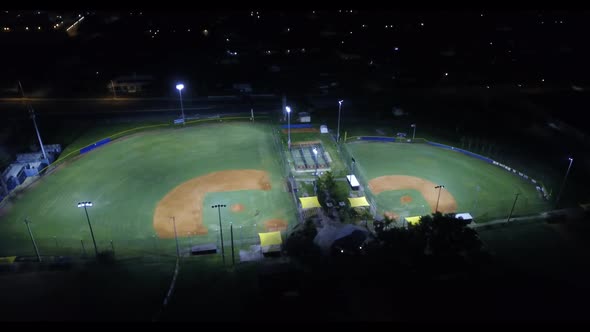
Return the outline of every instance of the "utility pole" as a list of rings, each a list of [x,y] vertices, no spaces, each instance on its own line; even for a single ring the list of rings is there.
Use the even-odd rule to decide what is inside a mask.
[[[177,234],[176,226],[175,221],[175,217],[173,216],[169,218],[171,218],[173,223],[174,232],[176,244],[177,258],[181,257],[180,256],[179,245]]]
[[[225,266],[224,242],[223,244],[223,234],[221,221],[220,208],[222,207],[226,207],[226,205],[224,204],[216,204],[218,205],[213,205],[212,208],[217,208],[218,210],[219,219],[220,235],[221,244],[222,258],[223,263]]]
[[[232,266],[236,265],[235,264],[234,248],[233,233],[233,225],[230,221],[230,233],[231,241],[232,259]]]
[[[24,221],[24,222],[26,225],[32,242],[37,256],[39,262],[41,262],[42,261],[37,245],[35,241],[29,225],[30,223],[30,222],[26,217]]]
[[[113,98],[115,99],[117,98],[116,93],[115,85],[112,79],[111,81],[111,85],[113,92]]]
[[[33,120],[34,126],[40,145],[43,156],[45,160],[49,163],[40,134],[36,123],[36,119],[34,111],[30,103],[27,103],[27,105],[31,119]],[[20,81],[18,81],[18,82],[21,92],[23,98],[26,98]]]
[[[514,195],[516,196],[510,213],[508,217],[507,222],[509,222],[515,207],[518,197],[521,194],[517,193]]]

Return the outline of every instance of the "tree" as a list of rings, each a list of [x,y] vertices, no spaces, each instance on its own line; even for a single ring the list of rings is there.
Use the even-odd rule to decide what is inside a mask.
[[[318,185],[320,189],[329,193],[331,196],[334,191],[336,186],[336,185],[331,171],[326,171],[318,180]]]
[[[300,227],[295,229],[288,238],[285,245],[288,255],[299,259],[303,261],[306,261],[314,257],[319,257],[320,253],[320,249],[313,241],[317,233],[316,227],[311,219],[307,219]]]
[[[406,229],[393,227],[389,229],[382,228],[378,230],[377,235],[379,242],[377,247],[373,246],[373,251],[376,255],[418,268],[437,271],[444,270],[455,270],[467,266],[466,262],[475,261],[482,255],[482,244],[476,232],[468,226],[463,220],[457,219],[453,215],[437,213],[421,217],[420,222],[410,226]]]

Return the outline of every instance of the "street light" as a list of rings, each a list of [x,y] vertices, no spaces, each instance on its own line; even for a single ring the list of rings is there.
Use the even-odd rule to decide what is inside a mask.
[[[438,195],[437,202],[435,210],[435,213],[438,212],[438,208],[440,196],[442,188],[446,188],[445,187],[444,185],[439,185],[434,187],[436,188],[434,189],[439,189],[439,193]]]
[[[571,167],[573,162],[573,158],[569,157],[571,158],[568,158],[570,162],[565,175],[560,191],[556,199],[555,207],[557,208],[558,207],[558,203],[560,199],[562,193]]]
[[[95,251],[95,255],[98,256],[97,246],[96,243],[92,227],[90,222],[89,217],[87,210],[87,207],[92,207],[93,205],[93,203],[89,201],[84,201],[86,202],[79,202],[77,205],[78,208],[82,208],[83,206],[86,215],[91,234],[94,246]]]
[[[318,161],[317,156],[318,152],[316,148],[314,146],[313,151],[313,152],[315,156],[315,164],[316,168],[315,173],[316,177],[318,174]]]
[[[176,85],[176,88],[179,92],[180,101],[181,111],[182,115],[183,125],[185,124],[185,117],[183,108],[182,95],[182,90],[184,89],[184,85],[181,83],[180,83]]]
[[[340,130],[340,120],[341,108],[343,100],[339,100],[338,103],[339,103],[338,120],[337,138],[337,142],[339,142],[340,133],[339,128]]]
[[[36,243],[32,233],[29,225],[30,223],[31,222],[27,219],[29,218],[25,218],[24,223],[25,223],[27,228],[32,242],[38,259],[38,262],[41,262],[42,260],[40,255],[39,250]]]
[[[411,124],[411,126],[413,129],[413,136],[412,140],[416,139],[415,138],[416,126],[416,124]]]
[[[212,208],[216,208],[218,209],[219,221],[220,232],[221,242],[222,259],[224,266],[225,264],[224,245],[223,240],[223,236],[221,220],[220,209],[222,207],[226,207],[226,205],[224,204],[216,204],[218,205],[213,205]]]
[[[285,108],[288,115],[288,147],[290,150],[291,146],[291,142],[290,129],[290,118],[291,108],[288,106],[285,107]]]

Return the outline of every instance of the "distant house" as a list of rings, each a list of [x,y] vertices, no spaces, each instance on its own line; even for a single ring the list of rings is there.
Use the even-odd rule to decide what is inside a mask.
[[[144,91],[146,87],[152,84],[154,80],[152,76],[146,75],[134,75],[130,76],[121,76],[116,78],[112,80],[108,83],[107,87],[112,94],[113,91],[116,93],[136,93]]]
[[[237,84],[233,84],[233,89],[240,92],[241,93],[252,93],[253,90],[252,87],[250,83],[235,83]]]
[[[298,113],[299,118],[299,122],[306,123],[312,122],[311,121],[311,117],[309,113],[307,112],[302,112]]]

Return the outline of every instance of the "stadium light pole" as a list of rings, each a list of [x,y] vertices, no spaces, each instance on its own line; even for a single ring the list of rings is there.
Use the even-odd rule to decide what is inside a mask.
[[[416,126],[416,124],[411,124],[411,126],[413,129],[413,136],[412,140],[416,139],[415,138]]]
[[[36,243],[29,225],[30,223],[31,222],[27,219],[29,218],[25,218],[24,222],[26,225],[32,242],[37,256],[39,262],[43,261],[42,260]]]
[[[339,103],[338,116],[338,121],[337,138],[337,142],[339,142],[340,134],[340,124],[341,108],[343,101],[344,100],[339,100],[338,103]]]
[[[27,103],[28,108],[30,116],[33,121],[35,130],[40,144],[41,149],[44,159],[46,159],[48,163],[49,162],[46,154],[40,134],[36,123],[36,117],[33,109],[30,103]],[[18,81],[18,82],[21,92],[23,98],[26,98],[20,81]]]
[[[87,210],[87,207],[92,207],[93,205],[93,203],[89,201],[84,201],[86,202],[79,202],[77,205],[78,208],[84,208],[85,213],[87,218],[88,223],[92,238],[94,246],[95,251],[95,255],[98,256],[98,252],[96,243],[89,217]]]
[[[573,158],[569,157],[571,158],[568,158],[570,162],[565,175],[563,182],[561,186],[560,191],[556,199],[555,206],[556,209],[558,206],[559,201],[566,183],[567,178],[569,174],[570,170],[571,167],[573,162]]]
[[[446,188],[445,187],[444,185],[439,185],[434,187],[436,188],[434,189],[439,189],[439,193],[438,195],[437,202],[435,210],[435,213],[438,212],[438,208],[440,196],[442,188]]]
[[[176,89],[179,91],[179,95],[181,110],[182,115],[183,125],[185,124],[185,117],[183,108],[182,95],[182,91],[184,88],[184,84],[180,83],[176,85]]]
[[[291,148],[291,144],[290,127],[290,118],[291,108],[288,106],[285,107],[288,117],[288,145],[289,151]]]
[[[223,207],[225,208],[227,206],[224,204],[216,204],[218,205],[213,205],[212,208],[216,208],[218,209],[219,221],[220,233],[221,243],[222,259],[224,266],[225,264],[225,258],[224,249],[223,236],[221,220],[220,208]]]
[[[313,151],[315,158],[315,175],[318,176],[318,161],[317,157],[318,153],[317,148],[314,147],[312,151]]]

